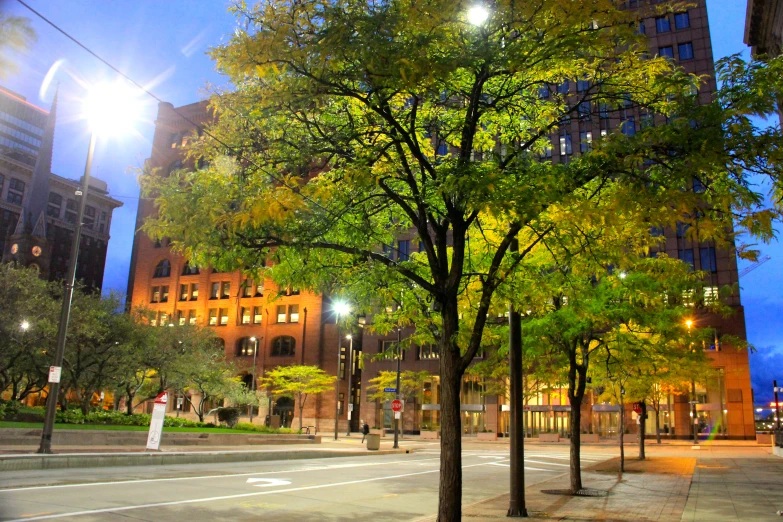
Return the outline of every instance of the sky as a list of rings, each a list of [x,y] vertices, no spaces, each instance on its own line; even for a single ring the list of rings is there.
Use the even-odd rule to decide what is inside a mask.
[[[221,0],[113,0],[81,0],[75,1],[25,0],[30,6],[160,98],[178,106],[204,99],[209,91],[208,85],[224,85],[227,81],[218,74],[206,53],[209,47],[218,45],[232,34],[237,22],[227,10],[229,3]],[[48,109],[57,83],[61,86],[53,161],[53,172],[76,180],[82,175],[89,139],[87,122],[79,117],[87,86],[116,79],[115,73],[50,26],[33,15],[15,0],[0,0],[0,10],[31,18],[39,39],[24,56],[17,57],[20,67],[16,73],[0,80],[0,84],[25,96],[30,102]],[[96,149],[92,175],[108,182],[111,195],[124,203],[114,212],[103,289],[126,291],[139,191],[136,171],[150,155],[158,102],[142,95],[139,120],[131,131],[123,135],[100,139]],[[772,379],[777,378],[783,383],[783,332],[780,327],[783,316],[783,246],[777,242],[759,247],[771,260],[741,278],[741,298],[745,309],[748,339],[755,349],[751,356],[751,370],[756,402],[770,402]],[[746,0],[706,0],[715,59],[737,53],[750,56],[743,40]],[[61,59],[50,83],[44,82],[48,72]]]

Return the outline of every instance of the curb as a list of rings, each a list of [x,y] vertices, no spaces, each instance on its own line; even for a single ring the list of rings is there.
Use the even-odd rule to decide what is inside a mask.
[[[279,451],[238,451],[147,453],[128,453],[110,454],[104,453],[88,454],[36,455],[10,455],[0,456],[0,472],[13,471],[56,469],[139,466],[244,462],[254,462],[280,460],[293,460],[381,455],[410,453],[412,450],[380,450],[376,451],[358,450],[321,450]]]

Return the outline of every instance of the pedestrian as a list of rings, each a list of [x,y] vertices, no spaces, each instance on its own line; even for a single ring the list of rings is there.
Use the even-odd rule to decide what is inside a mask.
[[[369,425],[363,420],[361,420],[361,424],[362,438],[362,444],[364,441],[366,436],[369,434],[370,430]]]

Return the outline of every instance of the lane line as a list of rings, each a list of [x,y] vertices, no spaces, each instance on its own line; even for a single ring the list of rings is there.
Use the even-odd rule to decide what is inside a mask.
[[[540,464],[550,465],[555,466],[570,467],[570,464],[565,464],[550,462],[541,461],[530,459],[525,459],[525,463],[530,462]]]
[[[156,482],[164,482],[186,480],[194,480],[237,477],[274,474],[296,473],[360,467],[373,466],[396,464],[405,464],[415,462],[419,462],[438,461],[437,457],[436,458],[421,459],[398,461],[347,464],[319,467],[300,468],[295,470],[262,471],[231,474],[223,474],[188,477],[174,477],[150,479],[142,479],[68,484],[36,486],[0,489],[0,493],[66,488],[98,486],[125,485],[130,484]]]
[[[342,482],[283,489],[213,497],[137,505],[116,507],[40,516],[30,517],[10,520],[6,522],[23,522],[35,520],[42,520],[108,513],[115,513],[140,509],[144,509],[177,505],[220,501],[241,498],[253,497],[319,489],[402,478],[434,473],[439,473],[439,469],[425,471]],[[494,463],[481,463],[463,466],[463,469],[490,465]]]
[[[537,468],[525,466],[524,469],[527,470],[538,471],[542,471],[552,473],[561,473],[560,471],[541,468]],[[493,465],[501,467],[506,467],[506,468],[510,467],[510,464],[506,464],[498,462],[494,462],[489,465]]]

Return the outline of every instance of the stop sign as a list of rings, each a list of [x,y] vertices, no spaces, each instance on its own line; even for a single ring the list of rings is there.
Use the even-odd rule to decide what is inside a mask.
[[[633,404],[633,411],[638,414],[641,414],[642,412],[642,407],[641,403],[637,402]]]
[[[402,409],[403,404],[401,400],[397,399],[396,399],[391,402],[391,407],[394,412],[400,412]]]

